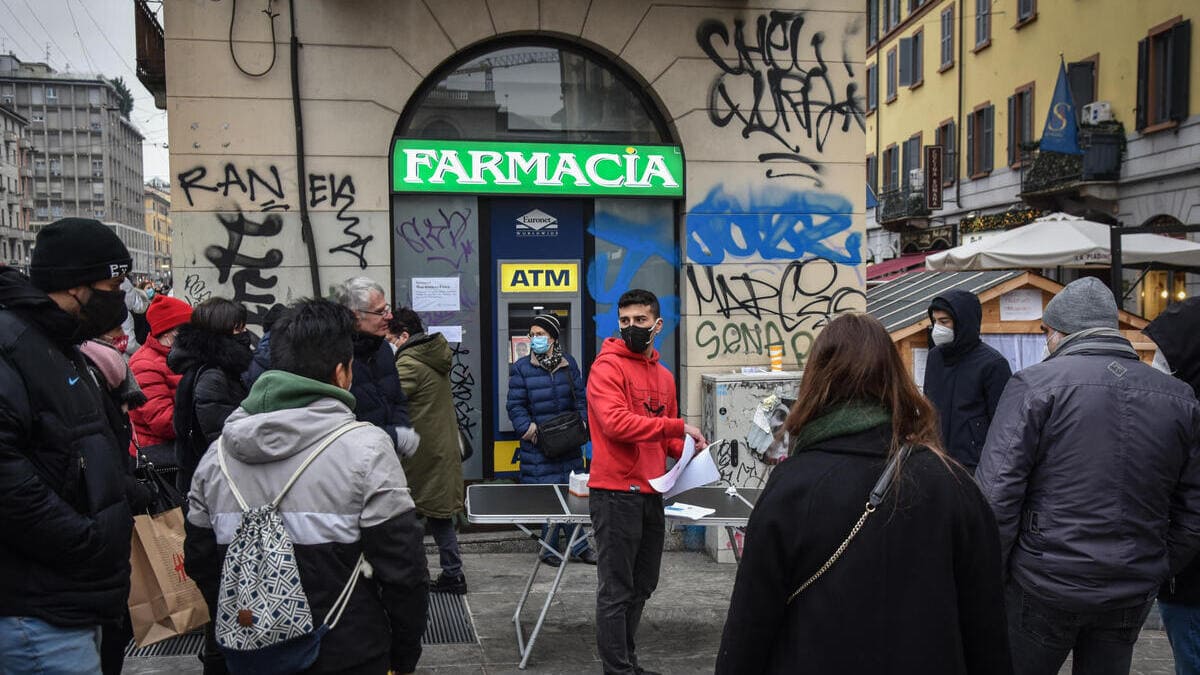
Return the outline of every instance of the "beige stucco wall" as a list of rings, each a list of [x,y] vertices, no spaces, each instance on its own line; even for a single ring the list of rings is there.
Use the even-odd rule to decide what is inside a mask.
[[[432,71],[464,47],[508,33],[550,31],[611,55],[650,86],[677,132],[688,163],[681,257],[680,377],[686,415],[698,424],[700,374],[768,363],[767,341],[783,342],[787,369],[797,369],[824,317],[832,311],[865,308],[862,256],[864,229],[863,130],[846,97],[865,83],[862,8],[836,0],[758,3],[703,1],[683,5],[643,0],[306,0],[296,3],[308,174],[327,188],[311,209],[323,289],[360,271],[391,288],[388,153],[394,127],[411,93]],[[264,77],[249,78],[236,70],[227,43],[231,1],[174,0],[165,4],[176,284],[179,295],[195,303],[211,294],[241,297],[252,309],[312,294],[306,250],[301,240],[289,66],[287,3],[276,3],[276,64]],[[242,67],[257,72],[271,62],[270,27],[258,4],[239,3],[234,48]],[[746,119],[718,127],[709,111],[710,93],[721,85]],[[246,226],[269,235],[243,237],[234,260],[229,254],[234,232]],[[756,52],[758,21],[770,29],[770,43],[786,47]],[[763,92],[754,117],[754,77],[781,83]],[[763,153],[796,153],[809,163],[758,160]],[[733,43],[735,21],[743,21],[746,48],[739,54]],[[274,188],[277,170],[281,197],[248,176],[251,169]],[[728,74],[700,46],[704,36],[728,69]],[[362,248],[330,252],[357,237]],[[767,170],[803,175],[767,178]],[[721,40],[718,25],[728,30],[730,45]],[[807,104],[800,93],[807,78],[810,86]],[[722,102],[717,117],[730,113]]]

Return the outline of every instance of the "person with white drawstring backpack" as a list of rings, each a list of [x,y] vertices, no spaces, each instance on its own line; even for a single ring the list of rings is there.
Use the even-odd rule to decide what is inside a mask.
[[[342,306],[322,300],[303,300],[290,307],[272,328],[272,367],[255,382],[246,400],[229,416],[220,438],[205,454],[195,472],[190,495],[184,567],[200,588],[213,614],[217,642],[230,673],[412,673],[419,659],[428,603],[428,573],[419,520],[390,435],[375,426],[355,421],[355,398],[348,392],[352,378],[354,315]]]

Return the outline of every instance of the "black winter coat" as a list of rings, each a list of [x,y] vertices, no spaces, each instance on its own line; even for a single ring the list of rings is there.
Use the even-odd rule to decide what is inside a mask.
[[[357,401],[355,412],[358,420],[369,422],[385,430],[398,446],[412,442],[415,450],[415,439],[409,414],[407,398],[403,391],[395,364],[392,348],[383,338],[357,333],[354,338],[353,380],[350,391]]]
[[[997,351],[981,341],[979,336],[982,313],[980,302],[975,294],[960,290],[951,290],[933,299],[930,308],[949,312],[954,318],[954,341],[947,345],[932,348],[929,353],[924,378],[923,392],[939,412],[943,442],[950,455],[972,471],[977,466],[998,401],[1011,375],[1010,363]]]
[[[132,518],[124,491],[129,455],[116,439],[103,408],[103,392],[70,336],[77,323],[15,269],[0,269],[0,616],[29,616],[63,627],[86,627],[116,620],[124,614],[129,591]]]
[[[889,424],[862,432],[826,440],[795,454],[775,468],[751,516],[716,666],[717,674],[742,675],[772,673],[969,675],[1011,674],[997,532],[992,513],[968,474],[952,462],[949,467],[927,449],[910,455],[893,490],[830,569],[789,605],[786,599],[829,559],[863,512],[863,505],[884,467],[891,433]]]
[[[183,376],[176,391],[174,423],[176,456],[178,465],[177,484],[182,493],[187,494],[195,468],[209,447],[220,435],[226,419],[241,403],[248,393],[242,378],[253,357],[248,348],[234,340],[231,335],[221,335],[187,324],[180,329],[166,361],[171,370]]]

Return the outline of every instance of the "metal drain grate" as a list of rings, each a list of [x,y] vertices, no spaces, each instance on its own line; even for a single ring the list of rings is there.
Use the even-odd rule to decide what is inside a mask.
[[[204,634],[201,630],[189,634],[169,639],[141,648],[137,648],[134,642],[130,642],[125,651],[126,658],[200,655],[204,642]]]
[[[444,593],[430,593],[427,627],[422,639],[422,645],[476,643],[477,640],[469,607],[464,596]]]

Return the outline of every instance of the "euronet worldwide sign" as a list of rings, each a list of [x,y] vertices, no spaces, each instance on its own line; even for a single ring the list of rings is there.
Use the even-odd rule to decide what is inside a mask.
[[[516,143],[506,142],[397,139],[393,146],[393,193],[450,193],[642,196],[676,197],[683,195],[683,157],[677,146]]]

